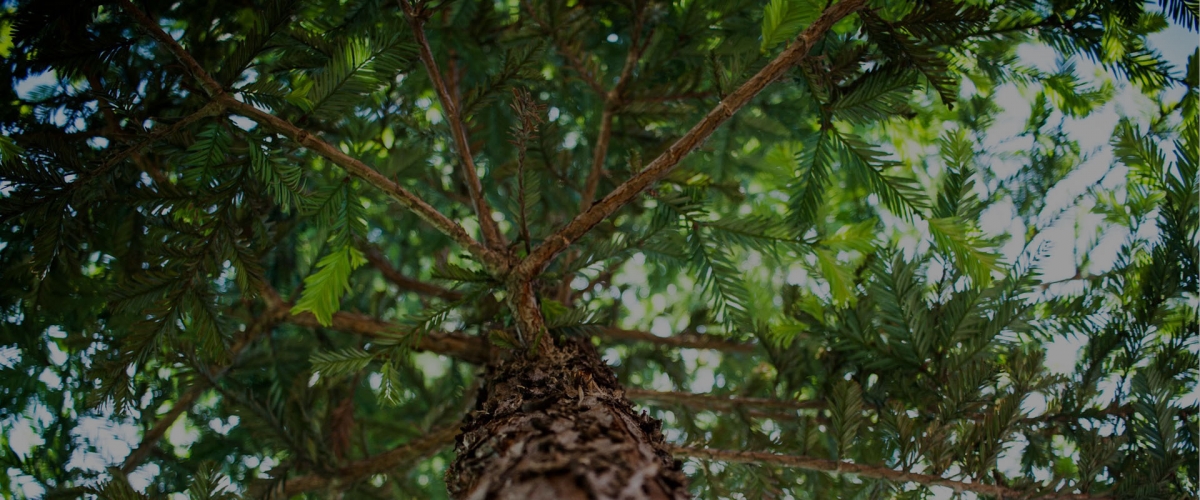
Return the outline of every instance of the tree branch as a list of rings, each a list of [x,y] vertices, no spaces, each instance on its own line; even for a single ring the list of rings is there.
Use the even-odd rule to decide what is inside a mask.
[[[456,291],[408,277],[392,266],[387,257],[374,245],[367,244],[363,246],[365,257],[372,266],[379,270],[386,279],[401,289],[414,292],[423,295],[436,297],[451,301],[462,299],[462,294]]]
[[[184,67],[191,77],[199,81],[202,87],[209,97],[215,97],[224,93],[223,87],[173,38],[164,31],[159,24],[135,6],[131,0],[121,0],[122,9],[131,16],[155,39],[162,45],[167,48]]]
[[[310,491],[350,484],[418,461],[430,457],[446,446],[452,444],[459,431],[459,423],[433,430],[427,435],[410,441],[402,446],[374,456],[353,462],[339,469],[332,475],[322,475],[312,474],[290,479],[275,485],[274,493],[281,494],[278,498],[288,498]]]
[[[681,333],[668,337],[661,337],[648,332],[636,330],[629,330],[612,327],[602,329],[601,336],[608,339],[617,340],[647,342],[670,347],[681,348],[710,349],[728,352],[753,352],[756,348],[756,344],[750,343],[742,343],[707,335],[691,333]]]
[[[492,218],[492,212],[484,197],[481,182],[472,155],[466,132],[466,127],[456,101],[447,88],[434,58],[423,28],[424,24],[423,13],[416,10],[408,0],[398,0],[416,39],[419,49],[419,54],[444,110],[457,149],[461,158],[462,173],[480,226],[484,244],[493,250],[502,251],[507,244],[496,223]]]
[[[615,114],[624,103],[624,91],[631,80],[633,71],[639,63],[645,45],[641,43],[646,7],[642,5],[636,13],[632,29],[630,47],[620,74],[616,83],[611,90],[601,92],[604,102],[599,132],[593,152],[593,160],[581,197],[580,212],[585,211],[591,207],[597,193],[599,181],[607,155],[612,129],[612,122]]]
[[[613,120],[616,113],[625,103],[624,92],[647,44],[640,44],[645,16],[646,7],[643,3],[637,10],[632,30],[630,46],[623,67],[616,83],[611,90],[601,93],[604,99],[599,131],[593,151],[592,163],[581,194],[580,213],[584,212],[592,206],[599,188],[599,182],[603,172],[612,133]],[[562,280],[559,290],[560,301],[568,302],[570,297],[570,280],[568,276]],[[568,254],[567,261],[568,265],[580,256],[577,250]]]
[[[703,394],[669,391],[656,391],[637,388],[626,388],[626,394],[631,399],[654,403],[683,406],[698,410],[745,412],[745,416],[769,418],[795,417],[798,410],[819,410],[827,407],[826,402],[818,400],[802,401]],[[1136,411],[1130,404],[1121,405],[1114,403],[1105,408],[1088,408],[1073,412],[1058,412],[1020,418],[1017,423],[1022,426],[1034,426],[1066,422],[1077,422],[1082,419],[1102,421],[1114,417],[1127,417]],[[1176,416],[1185,421],[1191,414],[1196,413],[1196,407],[1180,408]],[[979,420],[986,417],[981,413],[970,413],[962,416],[969,420]],[[887,407],[867,404],[867,412],[887,411]],[[933,418],[933,414],[926,417]]]
[[[490,272],[501,274],[508,270],[508,260],[475,241],[462,227],[439,212],[416,195],[397,184],[362,162],[345,154],[341,150],[283,119],[240,101],[225,92],[217,81],[204,70],[202,66],[157,24],[128,0],[121,0],[124,10],[138,21],[147,32],[161,44],[167,47],[192,75],[198,80],[213,99],[213,104],[249,118],[262,125],[272,129],[328,159],[368,183],[380,189],[428,223],[461,245],[479,259]]]
[[[959,493],[970,492],[994,496],[998,498],[1072,499],[1080,500],[1106,498],[1101,496],[1093,496],[1084,494],[1054,493],[1035,495],[1030,492],[997,485],[959,481],[936,475],[914,473],[878,466],[864,465],[805,456],[783,455],[765,452],[721,450],[668,445],[669,450],[673,455],[709,460],[756,464],[772,464],[809,470],[827,472],[838,474],[850,474],[860,477],[883,480],[900,483],[916,483],[928,486],[940,486],[949,488]]]
[[[372,338],[384,338],[395,339],[397,335],[407,335],[405,327],[357,313],[340,311],[333,314],[331,324],[327,327],[321,325],[311,313],[292,314],[283,319],[288,323],[307,328],[325,328]],[[614,328],[604,328],[599,333],[599,337],[609,340],[646,342],[674,348],[714,349],[729,352],[750,352],[756,348],[755,344],[734,342],[722,339],[686,333],[671,337],[660,337],[647,332]],[[483,364],[491,357],[491,348],[481,338],[460,332],[432,332],[421,335],[413,349],[449,356],[471,363]],[[290,310],[290,305],[276,296],[279,305]],[[526,328],[536,328],[536,320],[532,320]],[[536,329],[530,332],[536,338]]]
[[[603,85],[588,71],[580,54],[567,45],[563,43],[560,31],[551,27],[540,18],[532,5],[526,0],[521,0],[521,4],[534,22],[540,28],[544,30],[546,35],[551,37],[557,50],[567,61],[570,66],[585,84],[599,95],[604,96],[607,92]]]
[[[634,388],[625,388],[626,395],[631,399],[687,406],[699,409],[722,411],[752,407],[762,409],[778,410],[790,412],[807,409],[821,409],[827,406],[824,401],[796,401],[766,398],[743,397],[664,391],[657,391]]]
[[[423,220],[464,247],[484,265],[490,273],[501,274],[508,268],[507,260],[499,254],[475,241],[460,225],[443,215],[419,197],[360,161],[345,154],[341,150],[283,119],[224,94],[218,97],[230,111],[247,117],[278,132],[335,163],[357,177],[378,188]]]
[[[584,212],[592,206],[603,170],[611,135],[613,118],[615,113],[615,105],[606,102],[601,116],[600,127],[594,148],[591,167],[581,194],[580,211]]]
[[[865,0],[844,0],[826,9],[789,47],[720,103],[682,137],[636,175],[616,188],[611,193],[579,215],[536,248],[533,253],[517,266],[516,273],[525,277],[536,276],[556,256],[602,221],[636,198],[640,193],[664,177],[687,156],[704,142],[714,131],[767,86],[804,58],[814,45],[837,21],[858,10],[865,4]]]
[[[157,421],[153,427],[144,433],[138,445],[126,458],[120,468],[121,472],[128,474],[134,471],[137,467],[155,448],[157,443],[180,416],[190,410],[195,401],[211,384],[195,383],[173,404],[172,408]],[[263,333],[268,332],[286,316],[288,310],[275,303],[268,303],[268,308],[247,328],[245,333],[229,349],[230,363],[214,369],[210,381],[218,380],[227,374],[242,351]]]
[[[146,431],[136,448],[131,451],[120,467],[122,473],[128,474],[134,471],[155,447],[158,441],[164,436],[167,431],[181,415],[191,409],[197,398],[207,389],[207,384],[197,383],[189,388],[173,405],[171,409],[158,420],[150,429]]]
[[[182,118],[173,124],[160,129],[154,130],[138,143],[123,150],[108,158],[102,166],[87,175],[94,177],[102,174],[118,164],[125,159],[140,152],[144,148],[164,137],[178,132],[187,126],[203,118],[220,115],[224,107],[217,101],[213,101],[198,110]]]
[[[472,363],[483,364],[488,360],[490,350],[479,337],[472,336],[459,332],[431,332],[422,335],[412,347],[419,351],[426,351],[446,355]],[[337,312],[333,314],[330,329],[372,338],[383,338],[394,339],[398,336],[411,335],[395,324],[386,322],[361,314],[345,312]],[[306,312],[298,315],[294,314],[285,319],[288,323],[308,328],[324,328],[311,313]]]

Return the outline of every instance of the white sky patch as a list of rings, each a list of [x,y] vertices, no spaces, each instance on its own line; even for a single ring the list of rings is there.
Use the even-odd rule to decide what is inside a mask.
[[[243,130],[250,131],[257,127],[257,123],[250,119],[239,115],[230,115],[229,118],[232,123],[239,128]]]
[[[445,375],[449,367],[449,362],[442,356],[428,352],[422,352],[415,355],[414,363],[426,376],[427,381],[439,378]]]
[[[27,458],[34,447],[40,446],[46,442],[33,428],[30,421],[26,419],[18,419],[18,420],[7,422],[0,426],[0,431],[3,431],[7,437],[9,445],[17,456]]]
[[[41,74],[33,75],[18,82],[15,86],[15,90],[18,97],[24,100],[29,99],[34,90],[41,86],[54,84],[56,81],[56,74],[52,71],[48,71]]]
[[[1080,351],[1087,342],[1087,338],[1079,336],[1060,336],[1051,341],[1046,347],[1046,358],[1045,365],[1050,372],[1057,374],[1069,374],[1073,372],[1077,359],[1078,361]]]
[[[19,469],[13,468],[9,468],[7,472],[10,478],[18,489],[28,498],[41,498],[45,493],[45,489],[41,486],[30,476],[23,474]]]
[[[144,492],[154,478],[158,476],[160,470],[158,464],[150,463],[140,467],[128,475],[127,478],[131,486],[136,490]]]
[[[191,445],[199,439],[200,435],[199,431],[187,416],[181,416],[168,430],[166,437],[168,442],[173,446],[176,456],[185,457],[189,455],[188,451]]]
[[[103,472],[106,467],[120,464],[140,440],[140,431],[138,427],[128,422],[115,421],[118,417],[110,412],[100,416],[87,416],[79,418],[79,425],[72,430],[71,435],[79,445],[68,462],[67,467],[96,472]]]
[[[4,368],[6,369],[14,367],[22,358],[22,351],[15,345],[6,345],[4,346],[0,346],[0,368]]]

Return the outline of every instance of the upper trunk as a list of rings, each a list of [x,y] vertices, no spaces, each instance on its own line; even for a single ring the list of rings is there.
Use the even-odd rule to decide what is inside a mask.
[[[473,500],[494,499],[626,499],[684,499],[688,497],[684,477],[677,462],[665,451],[660,421],[635,412],[612,371],[602,362],[593,346],[585,340],[567,340],[533,357],[516,353],[489,365],[476,410],[466,417],[456,444],[456,459],[447,472],[447,483],[453,497]]]

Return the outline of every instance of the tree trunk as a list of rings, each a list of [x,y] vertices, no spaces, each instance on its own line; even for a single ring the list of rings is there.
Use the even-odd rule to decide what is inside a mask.
[[[671,500],[688,498],[684,477],[677,462],[665,450],[660,422],[644,414],[637,414],[610,368],[603,363],[592,344],[582,339],[564,340],[534,356],[515,352],[488,365],[485,388],[480,392],[476,410],[466,417],[456,444],[456,459],[447,472],[447,483],[454,498],[475,500],[494,499],[576,499]]]

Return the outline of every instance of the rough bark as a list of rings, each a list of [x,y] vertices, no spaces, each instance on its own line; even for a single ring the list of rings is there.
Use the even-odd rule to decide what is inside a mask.
[[[602,362],[593,346],[584,340],[557,341],[555,348],[535,355],[514,352],[510,358],[488,365],[485,389],[479,393],[476,410],[466,417],[456,444],[456,459],[448,471],[446,481],[454,498],[477,500],[501,499],[601,499],[684,499],[688,497],[681,465],[668,454],[658,421],[635,411],[612,371]]]

